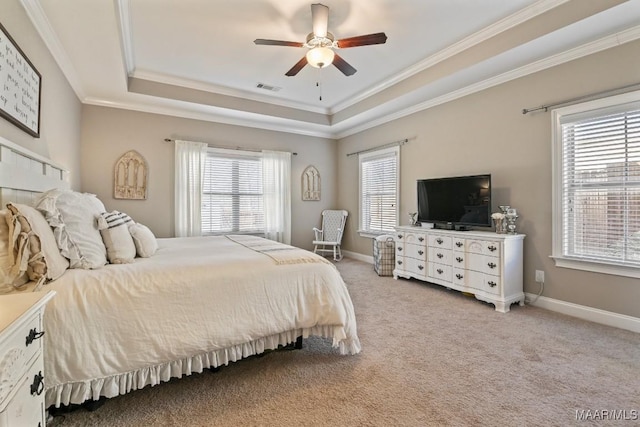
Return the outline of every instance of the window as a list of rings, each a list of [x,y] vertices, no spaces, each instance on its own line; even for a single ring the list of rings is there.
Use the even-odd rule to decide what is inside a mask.
[[[360,235],[375,235],[394,231],[394,227],[398,224],[398,192],[399,146],[390,148],[359,154],[360,198]]]
[[[553,256],[558,266],[640,278],[640,91],[555,110],[553,114],[554,135],[553,218]]]
[[[201,212],[202,234],[230,233],[251,233],[260,234],[264,232],[263,179],[262,168],[262,153],[245,152],[241,151],[209,148],[205,162]]]

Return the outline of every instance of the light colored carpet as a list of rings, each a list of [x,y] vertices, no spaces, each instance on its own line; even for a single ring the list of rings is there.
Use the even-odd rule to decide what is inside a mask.
[[[347,283],[355,306],[363,352],[356,356],[340,356],[326,340],[314,338],[305,341],[304,350],[271,352],[260,358],[251,358],[224,367],[217,373],[206,372],[110,399],[95,412],[79,410],[54,420],[53,425],[76,426],[263,426],[303,425],[312,426],[462,426],[471,425],[540,426],[595,425],[576,420],[576,411],[618,411],[629,419],[640,410],[640,334],[588,322],[529,306],[512,306],[511,313],[501,314],[488,305],[458,292],[416,281],[378,277],[369,264],[345,258],[337,265]],[[608,425],[638,425],[636,421],[597,422]]]

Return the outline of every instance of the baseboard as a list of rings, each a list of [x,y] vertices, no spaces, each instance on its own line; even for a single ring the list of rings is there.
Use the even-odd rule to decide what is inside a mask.
[[[526,303],[533,306],[546,309],[589,321],[628,330],[633,332],[640,333],[640,318],[630,316],[572,303],[541,296],[536,299],[537,294],[525,293]],[[343,256],[368,263],[373,264],[373,257],[354,252],[342,250]]]
[[[625,315],[563,301],[541,296],[536,299],[536,294],[525,293],[527,304],[557,312],[582,319],[635,332],[640,333],[640,318]],[[533,303],[529,302],[535,300]]]
[[[342,252],[343,256],[357,260],[369,263],[373,265],[373,256],[369,256],[358,253],[355,252],[342,250]]]

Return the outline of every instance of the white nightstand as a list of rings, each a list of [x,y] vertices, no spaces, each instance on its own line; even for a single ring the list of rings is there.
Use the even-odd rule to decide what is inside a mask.
[[[46,304],[56,293],[51,291],[46,293],[42,292],[0,295],[0,427],[23,426],[44,427],[46,424],[44,394],[43,349],[43,315]]]

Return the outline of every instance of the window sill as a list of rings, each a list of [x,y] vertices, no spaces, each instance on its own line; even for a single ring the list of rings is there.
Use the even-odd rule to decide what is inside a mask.
[[[555,263],[556,267],[567,268],[598,273],[627,277],[640,278],[640,268],[628,265],[600,262],[592,260],[588,260],[556,256],[551,256]]]

